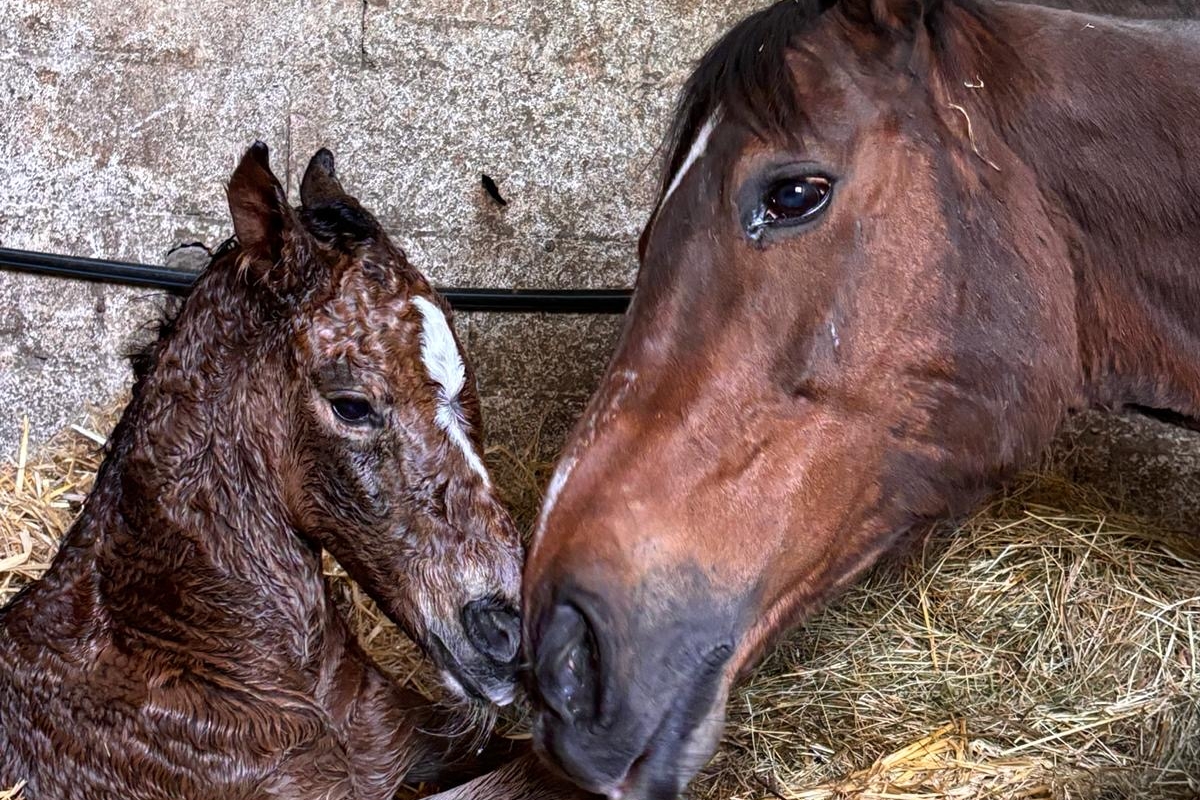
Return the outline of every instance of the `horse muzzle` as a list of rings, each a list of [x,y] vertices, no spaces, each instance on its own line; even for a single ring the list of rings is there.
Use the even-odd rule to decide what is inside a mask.
[[[673,800],[714,752],[723,726],[727,687],[725,667],[734,650],[732,637],[714,632],[730,629],[723,619],[702,621],[697,614],[667,615],[664,625],[647,625],[646,616],[626,615],[620,624],[596,597],[579,593],[557,603],[546,616],[536,638],[532,691],[537,708],[533,736],[538,750],[582,788],[617,800]]]

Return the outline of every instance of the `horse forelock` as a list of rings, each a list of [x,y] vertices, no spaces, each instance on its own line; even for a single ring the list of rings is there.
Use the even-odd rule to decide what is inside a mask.
[[[739,123],[763,138],[792,139],[807,122],[804,112],[797,100],[793,76],[786,62],[795,38],[831,6],[830,0],[783,0],[748,17],[729,31],[706,52],[682,90],[666,140],[660,192],[665,194],[687,161],[696,142],[714,117]]]

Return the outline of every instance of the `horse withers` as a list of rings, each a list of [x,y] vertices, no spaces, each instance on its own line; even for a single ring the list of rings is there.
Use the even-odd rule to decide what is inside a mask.
[[[402,781],[435,778],[444,770],[483,771],[476,732],[462,730],[461,720],[390,681],[359,646],[335,606],[320,566],[326,548],[392,620],[422,646],[457,691],[502,705],[513,698],[518,654],[521,542],[489,479],[479,444],[481,418],[473,378],[444,303],[368,212],[342,190],[327,150],[315,155],[300,185],[301,209],[293,209],[269,167],[267,146],[257,143],[244,155],[227,188],[237,240],[218,252],[177,315],[139,362],[131,400],[114,432],[93,491],[47,574],[0,611],[0,788],[22,783],[31,798],[391,798]],[[512,749],[500,741],[484,757]]]
[[[638,285],[618,350],[553,475],[525,570],[526,630],[540,707],[534,733],[540,747],[583,787],[628,800],[674,797],[711,755],[720,734],[728,692],[777,636],[843,587],[914,527],[966,509],[1041,451],[1070,412],[1088,407],[1134,408],[1195,423],[1200,412],[1200,31],[1196,24],[1136,22],[984,0],[785,0],[746,19],[709,51],[688,83],[677,115],[657,207],[641,238]]]

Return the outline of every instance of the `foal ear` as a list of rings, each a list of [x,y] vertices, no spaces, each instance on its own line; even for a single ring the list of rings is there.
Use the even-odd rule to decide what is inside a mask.
[[[284,189],[270,169],[268,147],[259,140],[246,151],[230,179],[227,189],[227,196],[236,236],[243,254],[239,263],[254,282],[266,285],[280,295],[290,294],[303,288],[310,267],[305,233],[287,199]]]
[[[912,31],[933,8],[940,3],[940,0],[840,0],[839,4],[846,17],[857,23],[871,25],[896,33]]]
[[[336,174],[334,158],[332,152],[322,147],[311,159],[303,176],[300,189],[301,206],[312,208],[329,205],[340,200],[344,200],[347,196]]]
[[[357,246],[383,237],[382,230],[374,216],[367,212],[355,198],[346,193],[336,174],[333,154],[323,147],[312,157],[301,182],[300,195],[305,226],[319,241],[336,246],[351,253]]]

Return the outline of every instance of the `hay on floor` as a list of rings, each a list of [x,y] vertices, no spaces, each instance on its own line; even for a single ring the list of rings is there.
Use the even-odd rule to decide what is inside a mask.
[[[1147,520],[1128,517],[1085,488],[1044,476],[1024,479],[965,523],[938,527],[912,556],[882,566],[778,647],[749,683],[732,696],[726,744],[692,789],[696,798],[742,800],[980,800],[988,798],[1200,797],[1200,538],[1172,532]],[[20,450],[0,466],[0,604],[44,571],[60,538],[91,486],[104,433],[114,420],[109,413],[65,432],[43,451]],[[432,696],[439,688],[412,648],[333,564],[328,565],[338,592],[368,650],[391,672]],[[546,467],[497,450],[509,475],[525,476],[524,485],[509,487],[518,519],[531,520]]]
[[[1045,476],[1025,479],[966,522],[936,529],[919,552],[903,563],[884,565],[784,643],[731,702],[730,734],[699,797],[862,798],[866,799],[1198,797],[1200,780],[1200,538],[1180,535],[1120,514],[1088,489]]]

